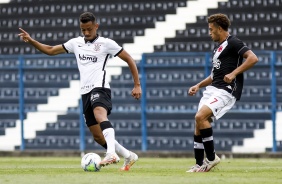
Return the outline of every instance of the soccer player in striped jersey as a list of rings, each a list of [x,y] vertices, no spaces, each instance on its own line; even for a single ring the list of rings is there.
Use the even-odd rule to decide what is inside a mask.
[[[202,86],[206,88],[199,103],[198,110],[195,117],[194,147],[194,151],[196,162],[197,163],[186,172],[207,172],[220,162],[220,158],[215,154],[212,127],[210,123],[220,118],[232,108],[236,101],[240,99],[243,87],[243,72],[253,67],[258,61],[257,57],[241,40],[234,36],[229,34],[228,29],[231,24],[227,16],[223,14],[215,14],[208,17],[209,34],[214,42],[219,44],[214,48],[212,56],[212,70],[210,76],[193,86],[188,90],[188,94],[192,96],[196,94]],[[206,159],[204,159],[204,153],[206,153]]]
[[[82,95],[83,111],[86,123],[96,142],[103,146],[107,150],[105,158],[101,161],[100,165],[105,166],[110,164],[119,162],[119,157],[116,153],[120,154],[126,159],[121,169],[127,171],[138,160],[138,156],[134,153],[126,149],[115,140],[115,132],[112,125],[108,119],[108,116],[111,112],[112,106],[111,95],[111,91],[106,72],[106,65],[110,55],[117,56],[126,62],[128,65],[133,77],[134,85],[132,92],[133,98],[138,99],[141,97],[141,89],[137,67],[133,59],[124,49],[111,39],[105,38],[98,35],[97,32],[99,25],[96,21],[96,17],[91,12],[86,12],[81,14],[79,19],[80,23],[80,28],[83,35],[69,40],[64,44],[52,46],[43,44],[33,39],[26,31],[21,28],[19,28],[21,32],[19,35],[22,40],[30,44],[43,53],[50,55],[54,55],[68,53],[74,53],[76,58],[78,67],[80,74],[80,94]]]

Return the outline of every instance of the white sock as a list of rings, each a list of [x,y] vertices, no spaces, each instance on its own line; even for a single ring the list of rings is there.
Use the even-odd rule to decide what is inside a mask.
[[[130,153],[129,150],[128,150],[120,144],[115,140],[115,147],[116,153],[124,157],[125,158],[129,158],[130,157]]]
[[[115,132],[113,128],[108,128],[106,129],[105,129],[102,131],[107,144],[107,153],[114,153],[115,151]]]

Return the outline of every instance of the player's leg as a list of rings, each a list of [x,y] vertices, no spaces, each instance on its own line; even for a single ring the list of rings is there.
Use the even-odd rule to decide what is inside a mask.
[[[113,152],[114,158],[111,160],[109,160],[109,163],[115,163],[119,161],[120,160],[118,156],[115,152],[115,146],[114,131],[109,121],[107,124],[107,116],[108,110],[107,106],[111,111],[111,101],[109,101],[109,105],[108,106],[101,103],[100,102],[102,99],[102,103],[104,98],[104,93],[100,93],[100,89],[93,89],[92,91],[84,95],[82,95],[83,109],[84,117],[87,125],[94,138],[95,141],[97,142],[106,149],[107,149],[107,155],[109,152]],[[112,132],[113,132],[113,138],[114,140],[109,141],[109,140],[105,139],[105,136],[106,132]],[[101,122],[105,121],[106,123],[102,125],[105,129],[109,129],[105,131],[101,130],[101,123]],[[94,115],[95,107],[97,110],[96,115],[98,119],[96,121],[95,113]],[[112,134],[110,133],[109,134],[109,136],[107,136],[110,140],[111,138]],[[110,144],[111,146],[108,145]]]
[[[96,119],[94,119],[93,112],[91,112],[89,117],[88,113],[84,115],[87,123],[86,124],[90,126],[88,127],[95,141],[99,144],[106,149],[107,149],[107,144],[101,129],[100,124],[99,125],[96,121]],[[138,160],[138,156],[134,153],[128,150],[121,145],[115,140],[115,150],[117,154],[123,156],[125,160],[123,165],[121,168],[121,170],[129,170],[130,167]],[[118,159],[119,161],[119,158]]]
[[[123,155],[124,155],[124,163],[122,167],[119,169],[123,171],[128,171],[133,164],[138,160],[138,155],[133,152],[128,150],[124,147],[121,145],[116,141],[116,145],[115,143],[117,153]]]
[[[98,123],[94,125],[92,125],[89,127],[88,127],[95,141],[96,142],[100,145],[106,149],[107,149],[107,144],[106,142],[103,134],[99,124]]]
[[[93,111],[96,120],[100,125],[102,132],[103,135],[107,144],[107,149],[105,158],[101,161],[100,165],[103,166],[119,162],[119,158],[115,151],[115,132],[111,123],[108,121],[107,116],[107,111],[104,107],[98,106],[96,106]]]
[[[91,106],[91,100],[90,102],[91,96],[91,92],[88,93],[83,95],[82,94],[83,112],[85,122],[93,137],[96,142],[106,149],[107,149],[107,145],[101,130],[100,126],[97,122],[93,114],[93,110]]]
[[[195,118],[199,126],[200,132],[203,142],[204,148],[206,153],[206,157],[207,157],[204,161],[203,165],[199,168],[197,172],[207,172],[219,163],[220,161],[219,157],[215,154],[214,144],[213,137],[213,131],[209,120],[213,114],[209,107],[208,107],[204,105],[198,113],[197,113]]]
[[[93,125],[89,127],[88,127],[93,136],[94,140],[99,144],[106,149],[107,149],[107,144],[101,129],[99,124],[95,124],[97,125]],[[115,150],[117,154],[123,156],[125,159],[129,159],[132,153],[132,152],[128,150],[120,144],[115,140]]]
[[[86,123],[95,141],[99,144],[106,149],[107,149],[107,143],[102,132],[100,124],[98,123],[97,122],[93,114],[92,109],[91,110],[89,113],[86,109],[86,112],[84,112],[84,115]],[[129,150],[126,149],[116,141],[115,142],[115,148],[117,153],[125,158],[129,158],[130,154]]]
[[[95,120],[100,126],[103,135],[107,145],[107,149],[105,158],[100,162],[101,166],[109,165],[110,164],[119,162],[119,158],[115,151],[115,132],[112,125],[109,121],[107,117],[111,112],[112,107],[111,96],[111,91],[110,89],[102,88],[95,88],[90,92],[90,96],[89,100],[91,104],[92,111],[92,115],[95,119]]]
[[[115,139],[115,132],[110,122],[105,118],[106,114],[105,108],[101,107],[96,107],[94,110],[95,118],[97,122],[101,122],[100,125],[103,134],[108,147],[107,150],[106,156],[102,161],[100,164],[103,166],[114,163],[119,162],[119,157],[115,154],[117,153],[121,155],[125,158],[125,162],[121,168],[121,170],[128,171],[133,164],[138,160],[138,156],[134,153],[128,150],[118,143]],[[114,151],[112,150],[115,149]]]
[[[83,106],[83,112],[85,120],[86,123],[95,141],[99,144],[106,149],[108,148],[107,143],[103,134],[101,128],[100,124],[97,122],[95,117],[94,116],[92,108],[90,101],[91,97],[91,92],[82,96]],[[132,164],[133,165],[138,159],[138,157],[135,153],[131,152],[125,148],[121,145],[115,140],[115,149],[116,153],[124,157],[125,161],[123,166],[122,166],[121,170],[128,170]],[[100,121],[103,121],[108,118],[104,118],[104,119],[99,116],[97,119]],[[110,104],[105,105],[108,106],[110,110],[111,108],[111,104]],[[111,112],[107,112],[107,114],[101,116],[104,117]],[[103,96],[105,94],[99,94],[99,96]],[[92,105],[96,107],[99,105],[94,105],[94,102]],[[117,158],[118,162],[121,159]],[[97,100],[98,104],[99,100]],[[102,101],[100,100],[100,102],[104,102]]]
[[[134,153],[128,150],[121,145],[115,140],[115,150],[117,154],[123,156],[125,160],[125,161],[122,167],[121,166],[121,170],[125,170],[126,171],[138,160],[138,156]],[[92,126],[88,127],[96,142],[106,149],[107,149],[107,144],[101,129],[99,124],[97,123],[94,125],[90,125]],[[96,123],[96,120],[95,121]]]
[[[234,104],[235,104],[236,100],[231,94],[224,90],[218,89],[211,87],[212,91],[211,96],[205,103],[197,113],[195,117],[196,121],[199,126],[200,133],[202,137],[203,141],[204,148],[206,153],[206,158],[203,164],[199,170],[199,172],[206,172],[208,171],[220,162],[220,158],[215,154],[213,136],[213,130],[210,123],[214,119],[218,119],[231,109]]]
[[[209,161],[213,161],[215,158],[215,154],[213,136],[213,130],[209,121],[209,120],[213,114],[210,108],[204,105],[197,113],[195,117],[198,129],[202,138],[203,144],[206,154],[206,156]]]
[[[196,164],[194,165],[188,170],[185,172],[197,172],[200,167],[201,166],[202,166],[204,158],[204,148],[201,135],[196,135],[196,132],[194,135],[194,155],[196,162]]]
[[[104,164],[103,160],[101,164],[107,165],[107,155],[112,155],[110,154],[111,152],[114,157],[118,157],[116,154],[117,153],[121,155],[125,158],[125,162],[121,170],[129,170],[130,167],[138,160],[138,156],[134,153],[128,150],[118,143],[115,139],[115,132],[112,125],[108,119],[107,117],[111,112],[112,107],[111,98],[111,91],[108,89],[94,89],[92,92],[93,96],[96,96],[96,98],[90,102],[93,109],[94,116],[96,121],[100,124],[101,130],[105,138],[105,139],[107,146],[107,153],[105,159],[105,164]],[[112,153],[113,152],[112,147],[114,148],[116,152]],[[119,162],[119,157],[118,159]]]
[[[189,168],[186,172],[197,172],[202,165],[204,160],[204,152],[205,152],[203,143],[201,133],[200,135],[200,131],[199,126],[195,120],[194,137],[194,155],[196,162],[196,164]],[[201,108],[210,97],[212,93],[208,90],[205,90],[201,99],[198,106],[198,112]]]

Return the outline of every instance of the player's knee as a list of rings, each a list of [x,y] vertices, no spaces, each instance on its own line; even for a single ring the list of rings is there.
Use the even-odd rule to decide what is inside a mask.
[[[205,118],[199,114],[197,113],[195,116],[196,125],[197,123],[198,125],[205,120]]]
[[[94,110],[94,115],[97,122],[100,123],[107,120],[107,113],[105,109],[101,107],[96,107]]]
[[[100,123],[104,121],[108,119],[105,117],[101,116],[97,115],[99,116],[95,116],[96,121],[99,123]]]

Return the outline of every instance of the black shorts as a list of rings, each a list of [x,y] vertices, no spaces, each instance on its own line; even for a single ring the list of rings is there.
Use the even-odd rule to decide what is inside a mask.
[[[98,124],[95,118],[93,111],[94,108],[99,106],[100,107],[104,107],[107,111],[108,116],[111,112],[112,108],[111,94],[111,90],[107,88],[93,88],[89,93],[82,95],[83,111],[84,116],[86,123],[86,124],[89,128],[90,126]]]

